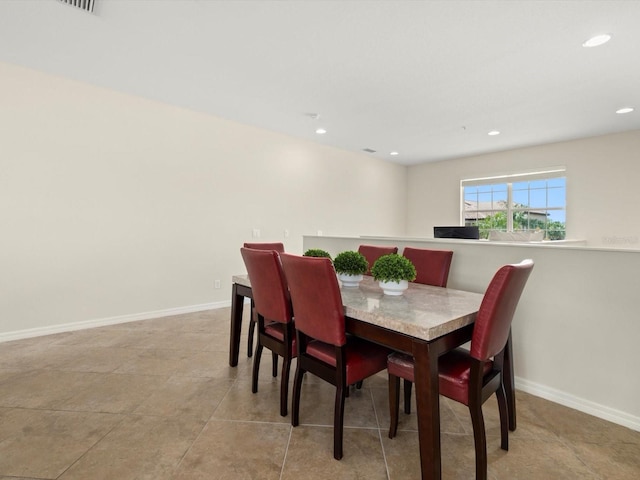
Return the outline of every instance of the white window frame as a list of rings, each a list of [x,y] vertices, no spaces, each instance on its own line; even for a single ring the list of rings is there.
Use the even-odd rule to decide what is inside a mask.
[[[460,225],[466,225],[465,210],[465,198],[464,191],[465,187],[506,184],[507,188],[507,199],[505,208],[507,223],[507,232],[513,232],[513,213],[522,209],[513,207],[513,183],[526,181],[539,180],[547,180],[555,178],[566,177],[566,167],[556,167],[547,170],[500,175],[466,179],[460,180]],[[566,220],[566,196],[564,208],[554,207],[548,207],[544,210],[564,210]],[[496,212],[501,210],[492,208],[491,211]],[[477,211],[490,211],[484,209],[482,210],[478,209]]]

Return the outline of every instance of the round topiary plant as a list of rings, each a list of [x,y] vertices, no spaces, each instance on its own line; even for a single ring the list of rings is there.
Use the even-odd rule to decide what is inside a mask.
[[[348,275],[362,275],[368,270],[368,263],[365,257],[357,251],[344,251],[337,255],[334,260],[334,267],[337,273]]]
[[[325,257],[330,259],[332,258],[330,254],[326,251],[321,249],[308,249],[303,255],[303,256],[316,257]]]
[[[412,262],[404,256],[397,254],[390,254],[379,257],[374,264],[371,270],[371,273],[375,280],[386,282],[399,282],[403,280],[412,281],[416,278],[416,269]]]

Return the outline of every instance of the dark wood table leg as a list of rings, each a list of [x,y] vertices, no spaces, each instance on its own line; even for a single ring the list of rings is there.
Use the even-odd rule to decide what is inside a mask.
[[[413,342],[413,353],[415,364],[415,386],[421,467],[422,473],[422,479],[437,480],[441,479],[441,455],[440,432],[439,402],[438,357],[437,349],[434,345],[420,342]]]
[[[232,287],[232,299],[230,325],[230,331],[229,362],[230,366],[235,367],[238,363],[243,312],[244,300],[244,296],[239,291],[238,285],[235,282]]]
[[[510,331],[504,353],[503,380],[507,401],[509,424],[509,430],[514,431],[516,430],[516,412],[515,389],[512,343],[512,336]]]

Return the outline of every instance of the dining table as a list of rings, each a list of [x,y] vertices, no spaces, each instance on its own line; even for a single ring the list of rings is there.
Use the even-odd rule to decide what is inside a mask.
[[[438,358],[445,353],[471,340],[474,322],[483,298],[483,294],[448,288],[413,283],[399,296],[386,295],[372,277],[364,276],[358,287],[340,287],[344,309],[346,332],[413,356],[415,364],[415,390],[422,478],[431,480],[440,479],[442,471],[441,462]],[[229,365],[237,366],[238,360],[244,300],[252,297],[250,280],[247,275],[232,276],[232,297]],[[507,396],[510,430],[515,430],[515,397],[510,334],[505,352],[503,378]]]

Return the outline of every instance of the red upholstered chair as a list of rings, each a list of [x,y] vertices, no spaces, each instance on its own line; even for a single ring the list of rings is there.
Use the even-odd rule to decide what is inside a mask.
[[[286,254],[282,254],[281,259],[289,286],[295,317],[298,357],[293,389],[292,414],[292,423],[294,427],[299,425],[301,389],[304,373],[309,372],[336,386],[334,412],[334,458],[340,460],[343,455],[343,422],[345,397],[348,386],[385,369],[389,352],[386,348],[346,334],[342,299],[335,271],[331,259],[318,257],[304,257]]]
[[[295,339],[291,302],[286,281],[278,253],[273,250],[256,250],[242,247],[241,252],[250,280],[258,323],[258,339],[253,363],[252,382],[252,392],[256,393],[258,389],[258,379],[261,356],[263,347],[267,347],[272,353],[283,357],[280,398],[280,415],[287,416],[289,374],[290,370],[291,359],[296,356]],[[277,360],[274,364],[274,377],[277,373]]]
[[[248,357],[252,357],[254,340],[254,334],[257,321],[254,310],[255,306],[252,298],[251,304],[250,321],[248,333]],[[276,242],[278,243],[244,243],[244,248],[247,248],[261,250],[272,250],[281,253],[285,252],[283,243]],[[277,371],[277,356],[274,356],[275,368]]]
[[[405,247],[403,251],[403,256],[409,259],[415,265],[417,276],[413,282],[441,287],[446,287],[453,254],[454,251],[425,249],[421,248]],[[410,414],[412,384],[409,380],[404,379],[404,410],[406,414]]]
[[[453,254],[453,251],[443,250],[435,250],[409,247],[405,247],[403,251],[403,256],[409,259],[414,265],[416,269],[417,275],[414,282],[433,286],[446,287]]]
[[[252,243],[244,242],[244,248],[248,248],[260,250],[273,250],[279,253],[284,253],[285,249],[283,243],[278,242],[270,243]]]
[[[397,253],[398,249],[397,247],[386,246],[364,245],[359,245],[358,252],[362,254],[366,259],[369,265],[367,270],[366,275],[371,275],[371,269],[376,260],[382,256],[393,253]]]
[[[519,264],[502,266],[495,274],[486,291],[475,322],[472,337],[470,351],[460,348],[448,352],[439,359],[439,389],[441,394],[469,407],[473,427],[476,459],[476,480],[487,480],[487,462],[486,439],[482,409],[482,404],[495,393],[498,401],[501,430],[501,448],[508,451],[508,432],[509,428],[508,409],[502,375],[504,350],[511,333],[511,322],[522,292],[533,267],[533,261],[525,260]],[[393,438],[397,431],[398,419],[399,377],[414,382],[414,364],[411,356],[395,353],[389,356],[388,364],[389,380],[389,395],[391,422],[389,436]]]

